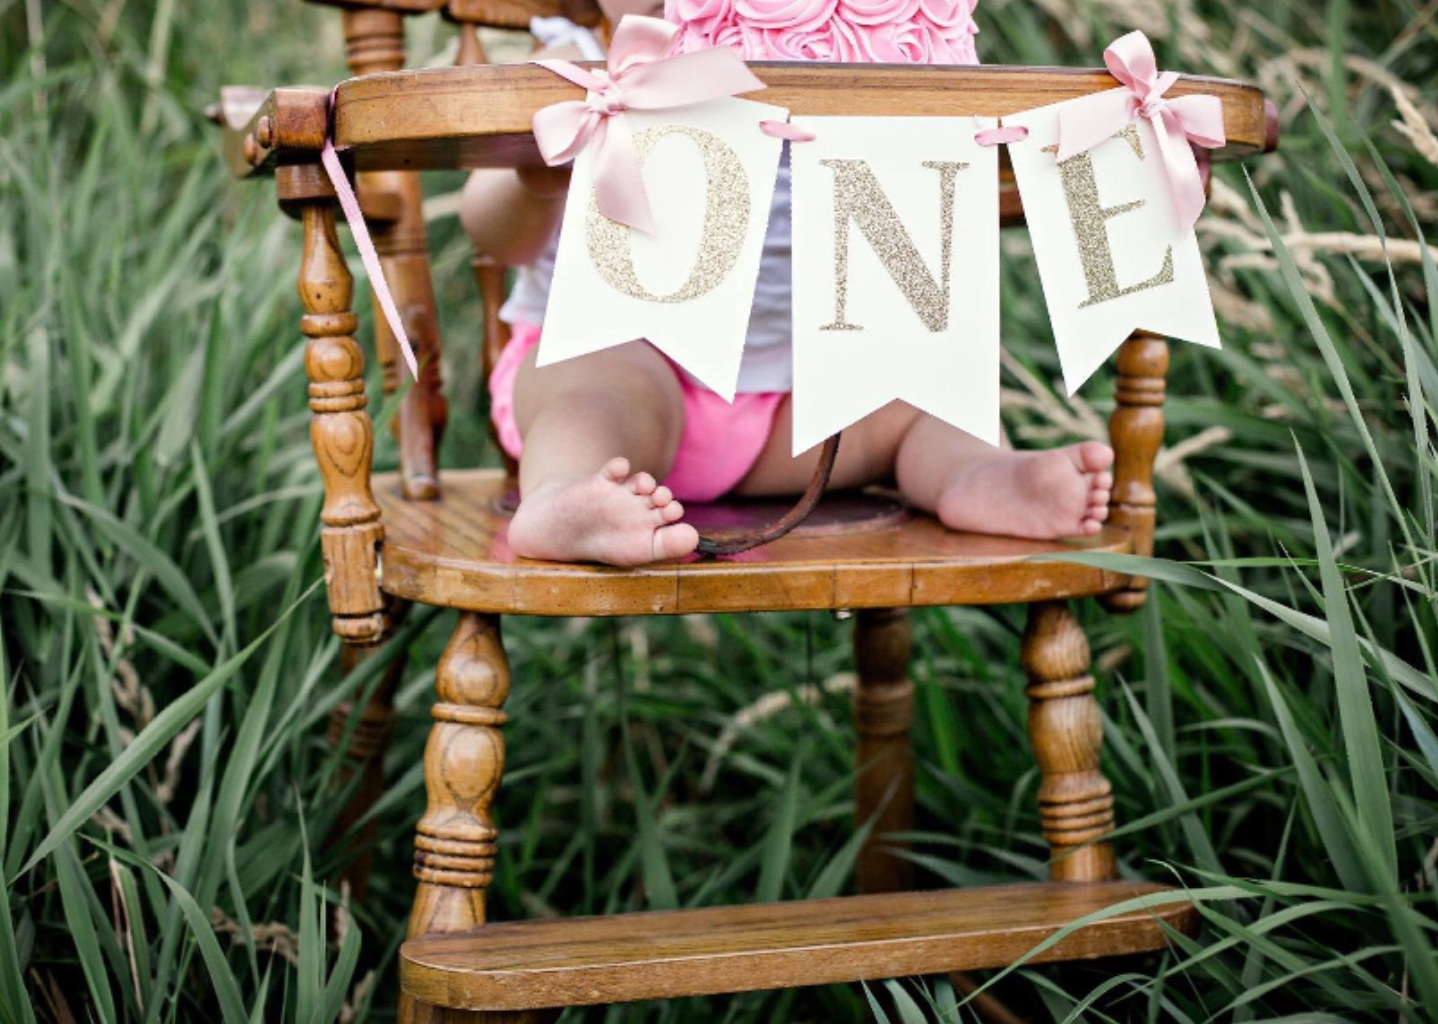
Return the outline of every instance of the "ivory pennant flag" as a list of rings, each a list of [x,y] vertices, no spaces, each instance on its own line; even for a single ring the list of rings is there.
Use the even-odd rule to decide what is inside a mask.
[[[996,122],[972,117],[810,117],[793,120],[796,127],[815,133],[814,140],[792,145],[794,412],[793,449],[795,456],[895,399],[901,399],[993,445],[999,442],[998,148],[974,143],[975,132]]]
[[[655,228],[653,234],[635,231],[600,214],[594,194],[592,149],[587,147],[576,158],[557,250],[554,276],[537,361],[541,366],[644,338],[726,401],[734,397],[782,143],[759,130],[760,120],[787,121],[787,109],[738,99],[727,98],[661,111],[627,110]]]
[[[1059,110],[1075,104],[1112,105],[1112,93],[1102,93],[1005,117],[1003,125],[1027,127],[1028,137],[1008,144],[1047,305],[1067,392],[1072,395],[1136,328],[1217,348],[1219,334],[1195,232],[1181,228],[1157,140],[1147,119],[1138,118],[1102,144],[1061,162],[1057,160]]]

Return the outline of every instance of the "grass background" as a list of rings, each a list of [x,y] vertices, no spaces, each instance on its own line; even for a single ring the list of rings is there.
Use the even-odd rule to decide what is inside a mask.
[[[344,793],[323,721],[344,694],[319,582],[319,482],[309,449],[294,276],[300,239],[265,187],[229,183],[201,109],[223,83],[330,83],[344,74],[337,15],[291,0],[0,0],[0,677],[0,1021],[355,1021],[393,1018],[396,955],[411,895],[409,835],[424,800],[420,767],[435,660],[452,617],[418,613],[404,628],[414,653],[400,687],[370,899],[349,906],[327,834]],[[1153,599],[1141,615],[1119,621],[1082,608],[1096,656],[1123,871],[1193,888],[1205,927],[1161,956],[991,974],[992,991],[1031,1021],[1424,1021],[1438,1015],[1434,888],[1438,846],[1433,409],[1438,391],[1438,273],[1421,237],[1438,219],[1438,2],[1277,0],[1253,6],[1194,0],[984,0],[980,51],[989,62],[1097,65],[1105,42],[1136,26],[1156,40],[1161,65],[1260,80],[1284,110],[1283,151],[1250,167],[1221,167],[1201,231],[1226,340],[1222,353],[1174,347]],[[803,897],[848,889],[853,858],[847,625],[820,614],[511,624],[510,768],[498,804],[503,849],[491,899],[496,918]],[[920,815],[914,855],[927,886],[1045,877],[1017,661],[1017,610],[916,612]],[[1023,232],[1003,242],[1010,427],[1024,444],[1101,434],[1111,373],[1074,401],[1064,401]],[[892,1021],[972,1019],[945,982],[823,989],[571,1013],[564,1020],[836,1021],[863,1017],[870,996]],[[431,228],[452,410],[446,464],[492,462],[478,377],[478,308],[450,201],[458,176],[434,175]],[[411,63],[442,60],[451,30],[430,17],[412,22]],[[395,463],[385,429],[378,461]]]

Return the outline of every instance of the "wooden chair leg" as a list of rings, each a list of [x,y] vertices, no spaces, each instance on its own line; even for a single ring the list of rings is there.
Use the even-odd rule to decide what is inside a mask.
[[[429,804],[416,829],[414,871],[418,885],[407,934],[472,932],[485,924],[485,890],[491,882],[498,833],[490,812],[504,768],[503,705],[510,688],[509,664],[501,641],[499,616],[462,612],[450,641],[440,659],[436,676],[437,701],[432,711],[434,719],[423,762]],[[400,1020],[409,1024],[542,1024],[557,1017],[558,1010],[499,1014],[437,1009],[407,997],[401,999]]]
[[[1153,484],[1154,462],[1164,435],[1164,404],[1169,356],[1168,345],[1162,337],[1138,330],[1120,348],[1117,361],[1119,375],[1115,395],[1115,407],[1110,418],[1110,437],[1115,451],[1114,482],[1110,504],[1110,523],[1132,530],[1135,554],[1152,555],[1156,510],[1156,496]],[[1105,607],[1114,612],[1131,612],[1141,607],[1147,598],[1148,579],[1133,576],[1125,588],[1099,598]]]
[[[321,542],[326,574],[327,595],[335,633],[351,644],[377,643],[386,632],[386,600],[379,583],[379,549],[385,534],[370,483],[374,428],[367,411],[363,355],[354,337],[358,321],[351,309],[353,283],[338,243],[333,196],[317,167],[292,164],[276,177],[281,200],[297,207],[304,229],[304,246],[298,284],[305,313],[300,324],[307,341],[305,364],[310,382],[311,440],[324,483]]]
[[[1051,877],[1060,881],[1096,881],[1115,878],[1114,854],[1108,842],[1091,842],[1112,832],[1114,819],[1111,785],[1099,769],[1102,734],[1101,716],[1093,694],[1094,680],[1090,672],[1090,649],[1084,633],[1064,601],[1031,604],[1023,641],[1022,664],[1029,679],[1029,732],[1042,777],[1038,798],[1044,834],[1052,849]]]
[[[855,802],[857,823],[874,822],[856,863],[857,886],[861,893],[903,891],[913,887],[913,864],[895,851],[907,849],[907,844],[886,837],[911,830],[913,825],[914,779],[910,731],[913,714],[913,686],[908,676],[912,637],[906,609],[874,609],[857,611],[854,633],[854,646],[857,675],[853,704],[858,740]]]
[[[862,893],[907,891],[913,888],[913,863],[896,851],[908,850],[910,844],[886,839],[887,835],[912,831],[914,820],[914,776],[911,737],[913,713],[913,685],[908,675],[912,649],[910,618],[907,609],[877,609],[857,611],[854,638],[857,678],[853,704],[858,737],[856,792],[856,820],[860,823],[874,819],[874,826],[856,862],[857,888]],[[969,1004],[980,1018],[993,1024],[1024,1024],[994,996],[981,992]],[[965,973],[949,975],[958,992],[971,996],[980,983]]]
[[[388,666],[362,711],[360,721],[350,735],[347,751],[347,765],[340,778],[341,786],[348,785],[357,771],[361,776],[333,828],[332,838],[352,844],[354,852],[340,875],[348,885],[350,897],[354,903],[362,903],[366,896],[378,823],[371,820],[354,833],[355,826],[369,811],[383,793],[383,753],[388,741],[393,718],[393,694],[404,669],[406,658],[402,652]],[[381,645],[361,646],[343,644],[340,651],[341,673],[346,677],[385,648]],[[353,707],[348,701],[334,708],[329,720],[327,739],[332,748],[343,742]]]

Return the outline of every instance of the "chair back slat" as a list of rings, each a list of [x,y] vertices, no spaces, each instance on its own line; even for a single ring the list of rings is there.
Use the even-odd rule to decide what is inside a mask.
[[[493,28],[528,29],[532,17],[549,17],[562,16],[580,25],[591,28],[599,27],[604,15],[595,0],[448,0],[445,9],[445,16],[457,22]]]

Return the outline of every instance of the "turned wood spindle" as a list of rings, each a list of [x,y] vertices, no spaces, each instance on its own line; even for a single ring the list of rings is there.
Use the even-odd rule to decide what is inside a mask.
[[[400,446],[401,483],[405,496],[412,500],[435,500],[439,495],[437,452],[449,414],[441,382],[441,345],[422,205],[422,185],[417,173],[402,170],[360,173],[357,184],[361,196],[385,197],[390,216],[371,218],[372,237],[388,284],[419,365],[420,375],[402,402],[393,424]],[[344,10],[344,28],[349,68],[355,76],[402,70],[405,60],[403,16],[391,9],[364,8]],[[384,373],[384,389],[388,395],[402,386],[409,372],[400,358],[398,343],[385,317],[375,315],[376,348]]]
[[[476,248],[471,255],[471,267],[480,297],[483,314],[481,360],[483,379],[487,381],[511,336],[510,327],[499,316],[505,297],[506,267]],[[474,23],[461,22],[458,26],[460,44],[455,66],[466,66],[488,63],[487,55]],[[490,436],[501,456],[503,465],[509,478],[517,478],[518,462],[500,447],[493,422],[489,424]]]
[[[310,381],[311,439],[324,484],[321,539],[329,604],[336,634],[352,644],[375,643],[383,637],[385,602],[379,586],[379,549],[384,533],[370,484],[374,429],[366,409],[363,355],[354,337],[358,321],[351,309],[353,283],[338,244],[333,202],[322,200],[304,202],[301,208],[305,242],[298,285],[305,313],[300,324],[307,341],[305,364]]]
[[[476,25],[469,22],[461,22],[456,25],[459,45],[456,60],[456,66],[470,66],[488,63],[488,58]]]
[[[1042,778],[1038,798],[1044,836],[1052,848],[1051,876],[1058,881],[1097,881],[1115,877],[1112,848],[1108,842],[1092,842],[1111,832],[1114,824],[1112,786],[1100,770],[1102,726],[1090,668],[1090,649],[1083,631],[1064,601],[1031,604],[1022,647],[1022,663],[1029,680],[1029,733]]]
[[[501,642],[499,617],[464,611],[439,662],[436,678],[437,702],[431,712],[435,720],[425,750],[424,769],[429,804],[416,829],[414,874],[419,884],[408,933],[469,931],[485,922],[484,891],[491,879],[498,834],[489,813],[504,767],[504,745],[500,728],[506,720],[502,708],[510,687],[509,665]]]
[[[500,318],[499,313],[505,299],[505,286],[506,268],[490,257],[475,250],[470,261],[483,311],[482,372],[486,383],[511,336],[510,326]],[[492,420],[488,425],[490,437],[499,453],[507,476],[512,480],[518,480],[518,461],[500,447],[497,431]]]
[[[429,805],[416,827],[414,873],[418,883],[407,935],[466,932],[481,928],[486,922],[485,890],[491,881],[498,833],[491,816],[491,808],[504,768],[504,743],[500,729],[506,720],[502,707],[510,688],[509,664],[501,641],[499,616],[462,612],[450,641],[440,659],[436,676],[437,701],[432,710],[434,719],[423,762]],[[406,998],[401,1000],[401,1024],[544,1024],[555,1019],[558,1010],[536,1010],[499,1013],[440,1010]]]
[[[857,825],[873,820],[872,829],[856,860],[857,887],[861,893],[902,891],[912,888],[913,864],[898,853],[909,845],[888,836],[913,829],[914,777],[910,733],[913,716],[913,686],[908,676],[912,645],[908,610],[886,608],[857,611],[853,637],[857,675],[853,704],[857,735],[855,797]]]
[[[1109,508],[1111,524],[1129,528],[1134,539],[1134,554],[1151,556],[1157,503],[1153,482],[1154,461],[1162,443],[1164,431],[1163,407],[1169,358],[1167,342],[1159,336],[1140,331],[1133,334],[1119,349],[1115,407],[1110,419],[1110,436],[1115,451],[1114,482]],[[1128,612],[1141,607],[1147,596],[1148,579],[1132,576],[1125,588],[1100,598],[1111,611]]]

